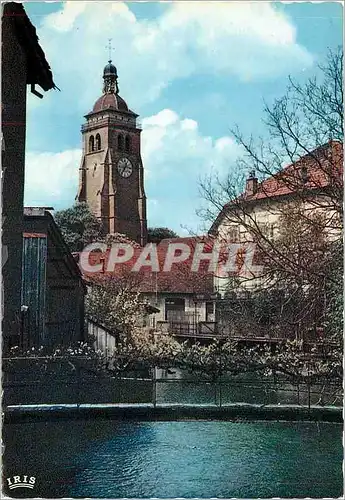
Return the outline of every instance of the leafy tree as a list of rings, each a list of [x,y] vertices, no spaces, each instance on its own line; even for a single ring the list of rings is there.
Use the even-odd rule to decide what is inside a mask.
[[[153,228],[148,228],[148,243],[154,243],[158,244],[161,240],[169,238],[178,238],[178,235],[173,231],[165,227],[155,227]]]
[[[88,244],[94,241],[98,241],[101,236],[101,225],[98,219],[93,215],[86,202],[78,203],[67,209],[56,212],[55,219],[63,235],[65,240],[71,251],[75,252],[80,251]]]

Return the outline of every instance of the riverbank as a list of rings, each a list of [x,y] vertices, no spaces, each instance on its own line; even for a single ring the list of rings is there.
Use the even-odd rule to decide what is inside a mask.
[[[105,418],[123,420],[161,421],[196,420],[227,420],[231,421],[242,420],[253,420],[257,421],[264,420],[287,421],[313,421],[342,423],[343,419],[342,408],[331,406],[322,406],[272,405],[266,405],[239,403],[225,405],[221,407],[215,405],[179,404],[163,404],[155,405],[154,404],[57,404],[11,405],[6,407],[4,411],[4,422],[9,423],[15,423],[33,421],[50,421],[60,419],[82,419]]]

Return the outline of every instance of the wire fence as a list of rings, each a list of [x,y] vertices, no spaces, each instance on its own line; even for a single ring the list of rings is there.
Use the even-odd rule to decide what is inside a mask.
[[[263,405],[274,404],[291,404],[304,406],[319,405],[342,405],[342,387],[332,383],[311,385],[305,383],[293,384],[287,379],[269,377],[265,378],[238,376],[224,376],[217,380],[188,373],[176,369],[166,370],[157,369],[136,371],[113,374],[100,371],[92,360],[84,357],[73,359],[44,357],[28,358],[4,358],[3,363],[3,405],[42,404],[112,404],[125,403],[130,404],[149,403],[155,406],[160,404],[201,405],[216,405],[220,407],[237,403],[259,404]]]

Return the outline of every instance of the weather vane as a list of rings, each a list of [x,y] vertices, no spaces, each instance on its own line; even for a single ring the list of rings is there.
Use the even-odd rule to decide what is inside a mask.
[[[108,48],[109,52],[109,62],[113,61],[112,60],[111,56],[112,50],[112,46],[111,44],[112,38],[109,38],[108,40],[108,44],[106,48]]]

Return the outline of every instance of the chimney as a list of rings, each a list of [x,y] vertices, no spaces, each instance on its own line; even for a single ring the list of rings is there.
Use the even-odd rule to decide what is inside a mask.
[[[255,170],[252,170],[249,174],[249,176],[246,181],[246,184],[245,195],[248,196],[254,195],[257,191],[258,187],[258,180],[256,176],[255,175]]]

